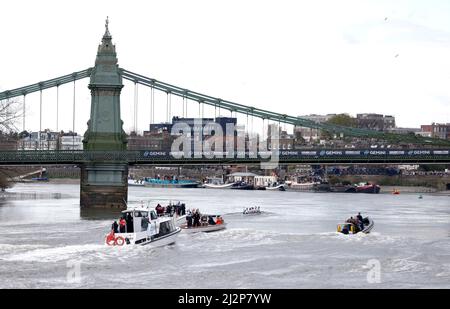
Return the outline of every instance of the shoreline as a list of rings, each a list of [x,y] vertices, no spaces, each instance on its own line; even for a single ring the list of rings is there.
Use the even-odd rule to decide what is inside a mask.
[[[437,195],[450,196],[450,190],[439,190],[433,187],[415,186],[404,186],[380,185],[381,189],[380,194],[391,194],[394,190],[398,190],[402,194],[428,194]],[[80,185],[80,179],[68,178],[54,178],[56,179],[51,179],[47,182],[24,182],[24,184],[29,184],[52,185]],[[5,192],[0,192],[0,198],[10,197],[15,195],[14,191],[9,193],[7,189]],[[305,190],[307,191],[289,190],[288,188],[287,192],[303,192],[314,193],[313,191]]]

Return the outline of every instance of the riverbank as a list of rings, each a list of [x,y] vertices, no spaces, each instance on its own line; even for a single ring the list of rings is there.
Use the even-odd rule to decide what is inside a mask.
[[[444,191],[439,191],[435,188],[426,187],[418,186],[381,186],[381,189],[380,193],[385,193],[390,194],[394,191],[397,191],[401,193],[431,193],[446,192]]]
[[[80,179],[68,178],[49,178],[49,179],[48,183],[55,184],[80,184]]]
[[[424,193],[429,192],[446,191],[449,183],[450,185],[450,176],[420,175],[397,175],[393,176],[379,175],[351,175],[341,176],[329,175],[329,182],[332,184],[345,182],[352,183],[368,182],[378,184],[383,188],[391,190],[401,187],[406,188],[410,188],[411,192],[420,192]]]

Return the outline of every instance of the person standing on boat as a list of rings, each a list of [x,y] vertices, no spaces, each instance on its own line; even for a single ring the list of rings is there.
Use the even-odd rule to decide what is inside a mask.
[[[362,222],[363,220],[363,218],[360,212],[358,212],[358,215],[356,217],[358,220]]]
[[[127,233],[133,233],[133,219],[130,213],[127,213],[126,219],[126,223]]]
[[[124,218],[122,216],[121,219],[119,221],[120,233],[126,233],[126,222]]]
[[[192,219],[193,219],[191,210],[188,210],[186,217],[187,225],[188,228],[192,227]]]
[[[119,231],[119,226],[117,222],[118,221],[114,221],[112,225],[112,229],[113,233],[118,233]]]
[[[170,205],[166,206],[166,214],[171,215],[172,215],[172,206],[169,204]]]
[[[356,217],[358,221],[360,230],[362,231],[364,229],[364,225],[363,218],[360,212],[358,212],[358,215]]]
[[[158,217],[159,216],[163,215],[164,211],[164,209],[158,202],[158,204],[155,209],[157,213]]]
[[[193,217],[194,220],[193,225],[195,227],[199,227],[200,225],[200,220],[201,216],[199,210],[197,209],[194,214]]]

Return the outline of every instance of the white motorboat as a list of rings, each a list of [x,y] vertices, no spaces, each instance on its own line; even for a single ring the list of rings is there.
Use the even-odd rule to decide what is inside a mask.
[[[278,184],[280,185],[272,186],[268,186],[265,188],[266,190],[279,191],[287,191],[285,190],[289,187],[285,184]]]
[[[356,234],[360,232],[367,234],[372,230],[374,226],[374,222],[371,218],[367,217],[363,219],[363,228],[361,229],[353,223],[348,223],[348,222],[341,224],[340,223],[337,227],[337,232],[345,234]]]
[[[205,188],[214,189],[230,189],[236,184],[234,183],[218,184],[206,183],[202,186]]]
[[[319,184],[319,182],[303,182],[305,183],[292,182],[291,184],[290,182],[289,188],[290,190],[299,191],[312,191],[315,185]]]
[[[138,245],[150,245],[153,247],[159,247],[175,243],[176,238],[181,231],[181,229],[175,225],[175,220],[170,217],[158,217],[155,211],[143,206],[140,206],[122,211],[122,218],[119,222],[119,229],[105,236],[105,244],[111,246]],[[128,227],[130,231],[127,230]]]
[[[144,187],[145,183],[143,180],[128,179],[128,185],[131,186],[137,186]]]

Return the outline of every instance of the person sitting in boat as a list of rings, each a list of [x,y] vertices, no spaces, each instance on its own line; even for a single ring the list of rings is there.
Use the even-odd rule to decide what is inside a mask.
[[[205,215],[201,215],[200,222],[201,220],[201,226],[205,226],[208,225],[208,217]]]
[[[216,225],[216,223],[213,218],[212,216],[208,216],[208,224],[211,225]]]
[[[114,221],[112,225],[112,229],[113,233],[119,233],[119,226],[117,222],[118,221]]]
[[[222,218],[220,217],[222,216],[217,216],[216,223],[218,225],[225,223],[224,222]]]
[[[356,224],[355,223],[355,219],[352,217],[351,217],[345,221],[347,222],[346,223]]]
[[[120,234],[121,233],[126,233],[126,221],[124,217],[120,217],[122,218],[119,221]]]

